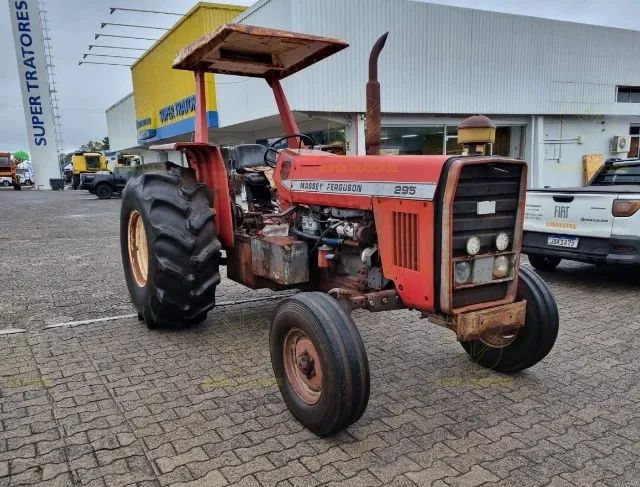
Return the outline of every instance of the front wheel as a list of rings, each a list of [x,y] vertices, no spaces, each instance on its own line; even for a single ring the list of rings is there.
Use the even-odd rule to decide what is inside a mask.
[[[113,191],[110,185],[108,184],[100,184],[95,190],[95,192],[96,196],[100,199],[109,199],[113,196]]]
[[[334,298],[320,292],[304,292],[283,300],[276,309],[270,331],[270,347],[272,366],[281,393],[290,411],[306,428],[320,436],[331,435],[347,427],[359,419],[365,411],[369,396],[370,384],[368,361],[365,348],[359,333],[351,318]]]
[[[121,211],[120,244],[125,277],[134,306],[149,328],[170,327],[179,327],[203,321],[215,303],[215,291],[220,279],[219,271],[220,245],[216,231],[210,193],[206,186],[197,182],[193,171],[168,163],[166,171],[142,172],[131,179],[124,190]]]
[[[550,257],[541,255],[537,255],[533,254],[528,256],[530,264],[537,270],[550,271],[555,269],[561,262],[561,258],[555,257]]]
[[[554,345],[559,330],[559,318],[556,303],[551,291],[544,281],[531,269],[521,267],[519,273],[517,300],[526,300],[526,312],[525,325],[512,334],[494,335],[474,340],[459,342],[475,362],[487,368],[506,373],[519,371],[535,365],[547,355]]]

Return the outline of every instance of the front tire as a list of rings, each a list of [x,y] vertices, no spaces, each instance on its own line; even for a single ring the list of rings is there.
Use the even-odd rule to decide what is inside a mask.
[[[561,258],[555,257],[551,257],[540,255],[534,255],[528,255],[529,262],[535,269],[545,271],[551,271],[555,269],[561,262]]]
[[[207,313],[215,304],[215,290],[220,280],[219,270],[220,250],[221,246],[216,231],[210,193],[206,186],[197,182],[193,171],[168,163],[165,172],[142,172],[130,180],[123,193],[120,237],[122,258],[126,282],[134,305],[149,328],[170,327],[180,327],[202,321],[206,318]]]
[[[109,199],[113,196],[113,191],[110,185],[108,184],[100,184],[95,190],[95,192],[96,196],[100,199]]]
[[[320,436],[331,435],[349,426],[361,417],[367,406],[370,388],[369,366],[365,348],[359,333],[351,318],[334,298],[319,292],[303,292],[284,300],[277,306],[270,330],[270,347],[272,366],[281,393],[291,413],[309,430]]]
[[[525,324],[514,336],[488,337],[484,340],[480,339],[460,342],[463,347],[475,362],[487,368],[506,373],[516,372],[533,366],[545,357],[553,347],[558,333],[559,325],[559,318],[556,303],[551,291],[544,281],[531,269],[521,267],[519,273],[517,300],[527,300]]]

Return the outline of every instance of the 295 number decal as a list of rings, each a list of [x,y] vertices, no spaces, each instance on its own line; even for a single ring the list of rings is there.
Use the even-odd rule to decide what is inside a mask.
[[[396,185],[394,188],[394,195],[415,195],[416,193],[416,186],[408,185]]]

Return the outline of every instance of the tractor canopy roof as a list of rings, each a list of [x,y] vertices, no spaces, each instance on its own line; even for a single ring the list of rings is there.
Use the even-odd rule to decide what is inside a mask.
[[[226,24],[184,48],[176,55],[173,65],[175,69],[191,70],[270,79],[282,79],[347,47],[347,43],[341,40],[241,24]]]

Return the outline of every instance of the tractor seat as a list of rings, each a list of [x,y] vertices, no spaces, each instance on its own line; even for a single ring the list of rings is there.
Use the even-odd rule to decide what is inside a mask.
[[[243,175],[248,185],[257,186],[275,187],[273,176],[274,169],[264,163],[264,156],[266,149],[263,145],[257,144],[243,144],[235,147],[234,152],[235,160],[232,161],[232,166],[238,173]]]
[[[232,163],[237,172],[242,173],[248,168],[263,166],[265,166],[264,155],[266,151],[265,147],[259,144],[242,144],[235,147],[234,153],[235,159]]]
[[[249,171],[243,174],[245,183],[251,186],[268,186],[269,182],[267,178],[263,172],[257,172]]]

